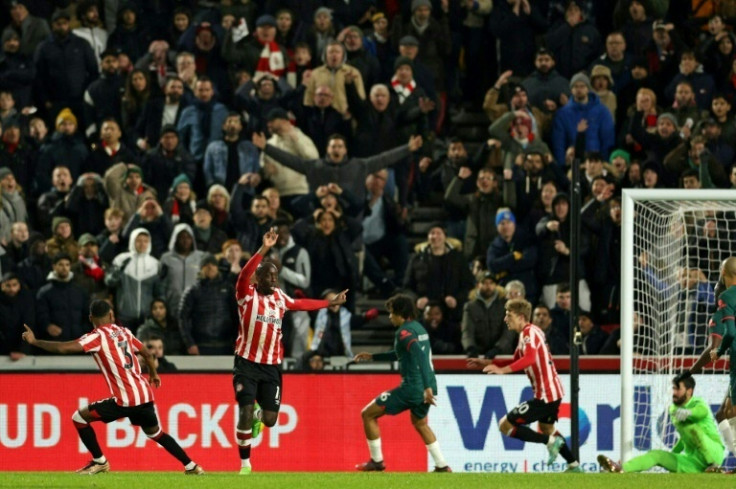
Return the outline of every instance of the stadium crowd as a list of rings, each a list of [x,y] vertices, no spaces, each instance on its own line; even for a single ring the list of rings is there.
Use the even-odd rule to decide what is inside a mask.
[[[351,355],[350,331],[377,317],[376,309],[357,314],[356,296],[387,297],[400,289],[414,295],[436,354],[494,355],[512,353],[516,338],[503,323],[505,299],[524,296],[534,304],[533,321],[545,331],[553,354],[568,353],[571,166],[580,163],[583,196],[579,299],[582,354],[619,354],[621,188],[736,188],[736,124],[732,112],[736,90],[736,38],[729,25],[736,17],[736,2],[707,0],[191,0],[139,1],[96,0],[11,0],[3,6],[0,64],[0,272],[0,353],[15,360],[33,352],[21,343],[22,323],[30,324],[40,339],[72,340],[90,329],[86,314],[90,299],[110,298],[120,322],[154,345],[157,354],[230,355],[238,322],[233,282],[270,227],[278,227],[279,242],[270,260],[279,267],[283,290],[295,297],[325,297],[350,288],[348,303],[312,315],[296,311],[283,326],[290,353],[318,370],[324,356]],[[683,271],[678,290],[696,305],[691,322],[704,325],[721,259],[732,254],[730,232],[709,219],[694,224],[703,240],[718,243]],[[414,245],[408,235],[416,209],[442,206],[445,218],[429,226],[425,242]],[[480,137],[458,122],[481,109],[485,122]],[[657,260],[642,250],[640,262],[658,288]]]

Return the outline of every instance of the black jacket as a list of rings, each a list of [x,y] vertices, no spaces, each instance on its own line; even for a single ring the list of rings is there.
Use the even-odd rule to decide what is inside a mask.
[[[121,100],[124,90],[124,78],[118,75],[110,76],[103,74],[100,78],[91,83],[85,92],[84,117],[86,125],[85,132],[86,136],[90,138],[99,134],[103,120],[107,118],[113,118],[122,124]]]
[[[8,167],[13,173],[16,180],[22,187],[26,196],[37,195],[35,176],[35,168],[37,156],[37,152],[27,143],[22,138],[18,145],[11,154],[6,143],[0,141],[0,167]]]
[[[26,324],[34,329],[36,325],[35,303],[33,294],[25,287],[21,287],[19,293],[14,297],[10,297],[3,293],[0,293],[0,317],[3,319],[0,322],[0,355],[6,355],[12,352],[30,353],[30,349],[27,343],[23,342],[21,336],[24,331],[23,325]]]
[[[349,140],[352,136],[352,129],[349,120],[345,120],[340,113],[330,106],[324,109],[314,106],[309,107],[300,105],[301,109],[297,111],[297,121],[298,125],[302,130],[313,142],[318,150],[320,157],[324,157],[326,151],[328,138],[333,134],[337,133],[342,135]]]
[[[215,346],[224,345],[232,348],[238,323],[237,308],[234,287],[228,280],[220,275],[216,279],[212,280],[201,278],[183,293],[179,315],[180,327],[186,348],[195,345],[210,345]]]
[[[82,186],[78,185],[73,188],[64,204],[65,210],[65,214],[72,220],[74,233],[79,236],[85,233],[98,234],[104,229],[104,214],[109,206],[109,201],[104,189],[102,182],[98,181],[96,184],[96,193],[92,199],[86,198]]]
[[[21,108],[32,105],[32,87],[35,73],[35,69],[31,59],[19,53],[13,54],[4,52],[0,54],[0,89],[11,91],[17,107]]]
[[[53,272],[48,276],[48,283],[39,290],[36,297],[37,307],[37,316],[36,332],[40,339],[63,341],[70,341],[78,338],[91,330],[91,325],[88,321],[89,296],[84,290],[71,281],[59,281]],[[48,336],[47,327],[51,324],[55,324],[62,329],[61,335],[56,337]]]
[[[169,190],[176,176],[182,173],[186,174],[192,183],[196,180],[197,168],[195,160],[182,144],[179,144],[172,155],[165,155],[160,143],[146,153],[141,166],[144,174],[144,181],[149,185],[156,190],[159,202],[163,204],[169,194]]]
[[[51,259],[45,254],[41,256],[30,256],[19,263],[17,267],[16,272],[24,285],[34,294],[46,283],[46,278],[51,268]]]
[[[473,285],[473,280],[465,259],[461,253],[449,247],[444,255],[438,256],[433,255],[428,245],[426,248],[411,257],[404,279],[403,286],[412,291],[419,297],[426,297],[431,301],[437,301],[444,303],[445,297],[452,296],[458,301],[457,309],[461,310],[463,304],[467,298],[467,294]]]
[[[96,143],[92,144],[92,150],[87,159],[83,168],[83,172],[93,172],[103,176],[110,167],[120,162],[138,164],[138,160],[137,153],[121,141],[118,151],[113,155],[109,155],[101,143]]]
[[[295,242],[306,249],[309,254],[312,270],[320,272],[312,273],[310,287],[314,295],[319,296],[325,289],[334,288],[340,290],[347,288],[354,290],[358,282],[358,269],[356,257],[352,249],[352,241],[359,236],[362,231],[362,225],[355,218],[345,218],[344,223],[337,223],[337,227],[331,235],[327,236],[317,229],[310,223],[311,219],[302,219],[296,222],[291,231]]]
[[[505,312],[504,306],[507,301],[497,293],[488,306],[479,296],[464,306],[462,320],[462,341],[465,352],[472,358],[482,354],[487,358],[492,358],[500,354],[511,354],[514,350],[518,335],[507,328],[504,320]]]
[[[76,180],[84,170],[87,159],[89,156],[89,151],[81,138],[76,134],[69,136],[64,135],[60,133],[54,133],[50,141],[41,147],[37,167],[36,179],[37,187],[40,193],[46,192],[52,188],[51,181],[53,169],[59,165],[66,166],[70,171],[73,180]]]
[[[78,101],[80,106],[86,88],[99,76],[97,59],[89,43],[85,40],[71,33],[66,38],[62,39],[54,35],[39,45],[35,54],[34,61],[36,69],[35,83],[36,87],[36,102],[42,106],[48,101],[55,102],[61,102]]]
[[[111,264],[115,257],[120,254],[128,251],[128,241],[124,240],[122,236],[122,229],[120,230],[118,243],[114,243],[109,239],[111,234],[105,227],[100,234],[98,234],[96,238],[99,244],[99,250],[98,254],[103,261]]]
[[[135,130],[137,138],[145,138],[150,146],[152,147],[158,144],[160,139],[165,102],[165,98],[161,97],[150,99],[145,105],[143,109],[142,116],[138,121]],[[178,125],[179,119],[183,110],[187,105],[182,96],[173,124]]]

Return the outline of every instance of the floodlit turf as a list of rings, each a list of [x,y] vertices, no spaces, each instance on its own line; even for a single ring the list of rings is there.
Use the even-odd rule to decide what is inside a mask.
[[[364,489],[397,488],[456,489],[482,488],[525,489],[576,489],[640,488],[653,489],[671,489],[675,487],[705,487],[709,489],[732,488],[736,486],[736,476],[716,474],[548,474],[482,474],[354,473],[254,473],[249,476],[240,476],[234,473],[211,473],[197,477],[189,477],[179,473],[121,472],[87,476],[56,472],[34,473],[14,473],[0,473],[0,488],[69,488],[118,489],[151,488],[164,489],[173,488],[224,489],[238,487],[300,489]]]

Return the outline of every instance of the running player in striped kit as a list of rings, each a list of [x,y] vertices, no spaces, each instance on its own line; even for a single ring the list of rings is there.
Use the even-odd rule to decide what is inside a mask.
[[[263,236],[262,245],[240,272],[236,286],[236,296],[240,321],[238,338],[236,339],[233,383],[239,407],[239,417],[236,433],[236,440],[241,461],[240,475],[251,474],[250,453],[252,439],[258,436],[264,424],[271,428],[277,422],[282,392],[280,365],[284,356],[281,327],[284,314],[287,310],[309,311],[345,303],[347,290],[341,292],[331,300],[293,299],[278,288],[278,269],[272,262],[262,262],[263,258],[276,243],[278,236],[274,227]],[[256,279],[254,285],[250,282],[254,274]],[[253,412],[256,402],[261,406]]]
[[[74,412],[72,419],[82,441],[94,458],[76,473],[86,475],[92,475],[109,471],[111,466],[103,454],[90,423],[96,421],[107,423],[123,418],[128,418],[133,426],[141,426],[146,435],[164,448],[184,465],[186,475],[204,475],[204,470],[190,459],[174,439],[160,428],[154,405],[154,398],[151,386],[160,387],[161,381],[157,374],[153,356],[127,328],[117,326],[112,308],[106,301],[98,300],[91,303],[89,318],[95,329],[76,340],[64,342],[37,340],[32,330],[26,325],[22,337],[27,343],[55,354],[91,353],[102,372],[113,397],[92,403]],[[142,374],[137,354],[142,356],[148,368],[149,378],[145,379]]]
[[[513,357],[514,362],[504,367],[493,364],[492,360],[476,359],[467,360],[470,367],[482,366],[485,373],[501,375],[524,370],[532,385],[534,393],[534,398],[523,402],[515,407],[499,421],[499,429],[504,434],[524,441],[546,445],[549,453],[548,464],[552,464],[560,453],[568,464],[566,472],[579,472],[583,471],[567,446],[565,440],[556,430],[554,424],[558,418],[558,412],[564,392],[545,339],[544,331],[529,322],[532,310],[531,304],[523,299],[513,299],[506,302],[505,308],[506,312],[505,321],[509,329],[519,333],[519,341]],[[539,421],[540,433],[531,429],[526,425]]]

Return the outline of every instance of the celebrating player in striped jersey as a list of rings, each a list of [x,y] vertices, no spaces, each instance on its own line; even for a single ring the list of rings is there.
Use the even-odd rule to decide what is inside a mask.
[[[90,423],[96,421],[107,423],[127,417],[134,426],[141,426],[146,435],[163,447],[183,464],[187,475],[199,475],[204,473],[203,469],[192,461],[174,439],[160,428],[155,409],[151,386],[160,387],[161,381],[157,374],[153,356],[128,329],[114,324],[115,319],[112,307],[102,299],[91,303],[89,318],[95,329],[76,340],[64,342],[37,340],[32,330],[26,325],[22,337],[27,343],[55,354],[91,353],[102,372],[113,397],[92,403],[74,412],[72,419],[82,441],[94,458],[76,473],[91,475],[110,471],[110,465],[103,454]],[[148,381],[143,377],[136,353],[141,355],[146,363],[149,374]]]
[[[563,456],[569,465],[565,472],[583,472],[581,467],[566,444],[565,440],[556,430],[554,424],[558,418],[558,412],[564,392],[542,330],[529,322],[532,309],[531,304],[523,299],[511,299],[505,305],[506,312],[505,321],[509,329],[520,334],[518,344],[514,354],[514,362],[504,367],[499,367],[490,360],[476,359],[467,360],[470,367],[484,367],[483,372],[501,375],[524,370],[532,385],[534,393],[534,398],[523,402],[515,407],[499,421],[499,429],[504,434],[528,442],[546,444],[549,453],[548,464],[552,464],[559,453]],[[526,426],[538,420],[541,433],[535,431]]]
[[[263,424],[270,427],[276,424],[282,392],[280,365],[283,357],[282,332],[281,328],[284,314],[287,310],[309,311],[345,303],[347,290],[341,292],[331,300],[291,299],[278,286],[278,268],[271,262],[261,263],[262,259],[276,243],[278,236],[274,227],[264,235],[262,245],[240,272],[236,287],[236,296],[240,321],[238,337],[236,341],[233,384],[239,407],[239,418],[237,426],[236,439],[241,460],[241,474],[250,474],[252,469],[250,462],[251,440],[259,434]],[[254,411],[255,401],[262,407]],[[255,274],[255,284],[251,284],[251,278]]]

